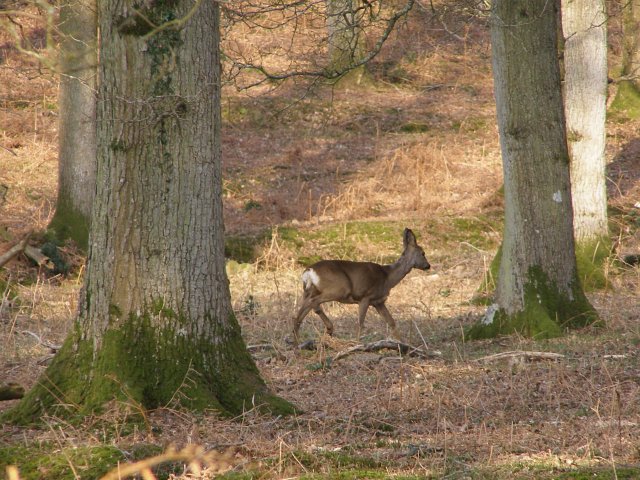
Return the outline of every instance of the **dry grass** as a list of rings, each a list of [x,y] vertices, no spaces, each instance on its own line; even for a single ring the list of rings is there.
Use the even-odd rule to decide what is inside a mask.
[[[388,304],[408,341],[442,352],[438,360],[401,359],[395,352],[357,354],[328,365],[328,358],[351,343],[357,325],[354,306],[332,305],[326,310],[336,323],[336,338],[318,351],[293,353],[284,342],[300,295],[299,268],[285,242],[275,235],[255,265],[244,265],[230,273],[232,299],[248,345],[271,344],[273,349],[256,350],[255,359],[272,390],[297,405],[304,413],[286,418],[263,417],[251,404],[237,419],[219,419],[213,412],[197,415],[172,409],[170,405],[147,413],[142,427],[130,430],[127,418],[140,410],[137,405],[113,405],[99,418],[88,419],[86,425],[70,425],[49,417],[43,429],[0,428],[0,442],[5,445],[48,445],[51,451],[66,452],[85,446],[115,445],[124,452],[139,444],[201,446],[207,451],[233,451],[224,459],[237,470],[262,478],[293,478],[314,474],[335,478],[338,471],[351,471],[354,477],[407,475],[462,478],[549,478],[557,472],[640,464],[640,327],[640,270],[611,266],[610,289],[590,296],[606,323],[603,329],[582,331],[544,343],[515,336],[467,344],[460,332],[484,311],[470,303],[494,253],[462,239],[445,242],[440,229],[450,231],[457,217],[482,215],[500,208],[495,193],[501,183],[500,160],[492,102],[486,38],[482,24],[474,23],[458,31],[463,40],[453,40],[420,16],[405,25],[373,69],[378,84],[359,91],[322,88],[309,92],[298,85],[284,86],[263,96],[226,90],[224,138],[225,220],[229,234],[259,231],[266,227],[294,225],[305,231],[358,218],[412,224],[434,267],[432,273],[413,272],[393,291]],[[0,72],[0,144],[13,152],[0,149],[0,182],[9,188],[0,226],[6,228],[0,251],[29,231],[44,229],[51,215],[56,189],[55,79],[26,62],[4,42]],[[73,319],[81,277],[49,278],[18,258],[2,272],[21,300],[12,304],[6,291],[0,311],[0,379],[17,381],[30,388],[52,355],[45,343],[61,344]],[[609,125],[609,171],[611,204],[627,215],[617,215],[620,249],[640,251],[635,202],[640,198],[640,166],[637,160],[637,121]],[[565,354],[561,360],[483,363],[475,360],[488,354],[508,350],[543,350]],[[381,246],[362,237],[356,254],[374,259],[399,253],[400,247]],[[386,336],[385,323],[371,312],[364,332],[371,340]],[[323,324],[311,314],[303,325],[302,336],[321,337]],[[204,468],[179,478],[213,478],[215,471]],[[68,456],[68,468],[81,478],[84,465]],[[389,62],[395,64],[394,78],[386,70]]]

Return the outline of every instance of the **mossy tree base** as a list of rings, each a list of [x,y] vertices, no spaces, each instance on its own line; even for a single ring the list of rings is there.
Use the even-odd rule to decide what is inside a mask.
[[[62,244],[69,239],[73,240],[80,249],[86,252],[88,249],[88,243],[90,219],[87,215],[73,207],[70,201],[66,201],[59,199],[56,207],[56,211],[48,227],[48,235],[59,244]]]
[[[524,286],[524,300],[522,308],[514,312],[510,312],[496,304],[491,305],[483,318],[466,331],[465,338],[472,339],[492,338],[502,335],[517,333],[526,337],[540,339],[561,336],[567,330],[573,328],[581,328],[599,323],[598,314],[591,305],[580,287],[576,285],[567,293],[561,292],[555,284],[551,282],[540,268],[531,268],[527,277],[527,282]]]
[[[594,240],[581,242],[576,242],[576,256],[578,276],[585,291],[592,291],[607,288],[608,284],[606,268],[611,255],[612,243],[610,238],[605,236]],[[479,288],[474,299],[477,304],[482,304],[485,300],[493,297],[497,284],[497,280],[500,269],[500,262],[502,254],[502,245],[500,245]]]
[[[578,276],[585,291],[590,291],[607,288],[608,284],[607,273],[607,268],[608,262],[611,256],[612,244],[611,240],[607,237],[603,237],[593,240],[580,242],[576,241],[576,256]]]
[[[67,418],[81,418],[100,411],[115,401],[123,404],[135,412],[163,407],[188,409],[198,411],[213,409],[224,415],[236,415],[253,408],[276,414],[289,414],[294,412],[294,406],[268,391],[237,330],[216,342],[208,341],[203,337],[190,338],[177,328],[158,328],[158,318],[132,316],[118,328],[108,330],[99,343],[82,337],[79,327],[69,336],[38,384],[27,394],[19,404],[3,416],[3,420],[23,424],[33,423],[44,414]],[[176,325],[172,320],[166,325]]]

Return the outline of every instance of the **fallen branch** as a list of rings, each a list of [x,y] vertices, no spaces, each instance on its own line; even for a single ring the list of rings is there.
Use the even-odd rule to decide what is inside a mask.
[[[4,384],[0,384],[0,401],[19,399],[24,396],[24,388],[20,385],[16,383],[11,382]]]
[[[12,247],[6,252],[0,256],[0,267],[4,266],[8,262],[15,256],[24,251],[27,246],[27,242],[31,234],[30,232],[25,238]]]
[[[23,334],[29,335],[33,337],[37,340],[38,344],[44,346],[52,351],[52,353],[56,353],[58,351],[62,348],[62,345],[55,344],[45,341],[42,340],[38,335],[33,332],[26,330],[24,330],[20,332]]]
[[[506,359],[521,358],[529,361],[536,360],[558,360],[565,357],[565,355],[551,352],[521,351],[508,351],[479,358],[474,361],[479,362],[490,362],[498,360]]]
[[[247,349],[251,355],[255,355],[260,352],[273,352],[271,356],[280,359],[284,359],[285,357],[273,344],[269,343],[262,343],[264,344],[247,345]]]
[[[0,144],[0,148],[1,148],[6,151],[10,153],[15,156],[18,156],[12,149],[5,147],[1,145]]]
[[[25,255],[35,262],[38,266],[43,266],[51,270],[54,269],[54,265],[50,258],[43,254],[38,248],[31,246],[27,245],[24,250]]]
[[[301,350],[311,350],[309,351],[317,350],[317,346],[315,341],[313,340],[307,340],[299,345],[297,348]]]
[[[263,351],[276,350],[274,346],[272,344],[268,343],[262,343],[264,344],[247,345],[247,349],[250,353],[254,353],[259,351]]]
[[[440,358],[440,352],[427,352],[420,347],[416,347],[394,340],[387,339],[365,344],[356,345],[340,352],[333,357],[333,362],[357,352],[376,352],[385,349],[390,349],[398,352],[402,355],[423,358]]]

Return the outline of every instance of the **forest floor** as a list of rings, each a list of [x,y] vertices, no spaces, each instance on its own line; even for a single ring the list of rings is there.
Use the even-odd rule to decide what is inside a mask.
[[[184,473],[176,462],[155,473],[164,478],[210,478],[229,468],[226,478],[523,478],[640,478],[640,269],[619,263],[620,254],[640,252],[640,123],[619,110],[610,114],[606,131],[611,232],[616,246],[607,268],[608,288],[588,294],[605,326],[572,332],[558,339],[540,340],[512,336],[486,341],[465,342],[463,330],[479,318],[486,308],[473,303],[502,236],[501,165],[486,26],[480,22],[466,24],[452,37],[438,20],[418,12],[371,67],[372,82],[349,87],[287,83],[277,88],[239,92],[229,87],[224,90],[223,172],[228,268],[234,308],[259,369],[271,389],[297,406],[303,412],[286,418],[263,416],[251,404],[239,418],[221,419],[211,411],[198,415],[165,407],[147,413],[142,424],[128,422],[137,406],[121,404],[78,426],[53,417],[36,427],[0,426],[0,466],[17,463],[23,479],[93,479],[120,464],[159,454],[172,444],[179,450],[192,444],[221,453],[203,471]],[[57,173],[57,79],[48,70],[21,56],[6,38],[0,47],[0,254],[31,231],[34,246],[41,242],[55,205]],[[356,312],[353,306],[333,305],[326,310],[336,323],[335,338],[322,337],[322,322],[312,314],[303,323],[303,339],[321,339],[319,350],[294,352],[284,342],[299,301],[301,266],[317,258],[345,258],[389,262],[401,253],[403,227],[413,228],[433,267],[430,272],[412,272],[391,294],[388,305],[408,343],[425,346],[430,358],[403,357],[394,351],[356,353],[334,361],[335,356],[355,344]],[[20,257],[3,267],[0,312],[0,381],[32,387],[73,324],[85,258],[72,244],[61,248],[72,268],[68,275],[54,275]],[[374,341],[387,337],[385,323],[372,312],[366,322],[365,340]],[[44,49],[41,30],[28,30],[33,45]],[[616,30],[612,30],[612,64],[617,60]],[[12,406],[15,401],[0,402],[0,412]],[[549,359],[539,353],[559,354]]]

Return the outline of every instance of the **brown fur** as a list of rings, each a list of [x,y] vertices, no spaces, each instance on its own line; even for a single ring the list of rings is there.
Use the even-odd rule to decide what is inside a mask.
[[[403,237],[404,241],[404,250],[399,260],[390,265],[381,265],[370,262],[358,262],[339,260],[323,260],[308,267],[303,274],[304,290],[302,305],[293,323],[293,335],[297,344],[300,325],[308,313],[312,310],[323,320],[328,334],[332,335],[334,330],[332,322],[323,311],[321,304],[331,301],[359,305],[358,339],[360,338],[368,306],[373,306],[388,324],[396,338],[400,339],[394,320],[386,307],[385,302],[391,289],[399,283],[412,268],[426,270],[430,268],[423,249],[417,245],[415,236],[410,229],[405,229]]]

